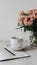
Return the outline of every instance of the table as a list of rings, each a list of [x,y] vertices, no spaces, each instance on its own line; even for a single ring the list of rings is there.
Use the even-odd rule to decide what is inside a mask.
[[[25,52],[30,54],[31,56],[31,57],[18,59],[17,61],[17,59],[15,60],[8,61],[4,62],[0,62],[0,65],[37,65],[37,47],[34,48],[30,50],[25,51]],[[0,41],[0,46],[1,46],[3,42],[4,45],[4,41]]]

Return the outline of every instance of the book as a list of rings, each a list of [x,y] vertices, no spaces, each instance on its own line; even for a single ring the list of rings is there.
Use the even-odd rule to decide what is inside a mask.
[[[25,52],[22,51],[14,51],[11,49],[5,46],[5,47],[2,47],[0,48],[0,62],[3,62],[3,61],[10,61],[10,60],[21,59],[21,58],[27,58],[27,57],[30,57],[30,55]],[[13,54],[12,54],[9,52],[7,50],[11,51]],[[12,55],[15,54],[15,55]],[[7,48],[5,49],[5,48]],[[8,49],[6,50],[6,49]]]

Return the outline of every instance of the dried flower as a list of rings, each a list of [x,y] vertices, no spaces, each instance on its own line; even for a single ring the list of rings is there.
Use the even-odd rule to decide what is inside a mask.
[[[37,22],[34,23],[34,20],[37,19],[37,9],[34,9],[30,10],[26,13],[23,11],[22,10],[19,14],[20,18],[18,18],[18,23],[21,29],[22,28],[24,28],[24,30],[32,30],[33,32],[33,28],[37,27]],[[36,27],[35,25],[36,23]],[[22,26],[23,26],[24,27],[22,27]]]

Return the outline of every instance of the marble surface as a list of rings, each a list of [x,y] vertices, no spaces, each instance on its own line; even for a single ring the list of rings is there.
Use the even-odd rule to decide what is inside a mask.
[[[18,59],[17,61],[17,59],[15,60],[8,61],[2,62],[0,62],[0,65],[37,65],[37,47],[34,47],[36,48],[32,48],[34,49],[23,51],[30,54],[31,56],[31,57]],[[3,40],[2,42],[0,40],[0,46],[2,46],[2,43],[4,44]]]

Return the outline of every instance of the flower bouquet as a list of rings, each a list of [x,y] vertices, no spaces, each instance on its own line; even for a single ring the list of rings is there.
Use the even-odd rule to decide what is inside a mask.
[[[37,44],[37,9],[32,9],[34,10],[30,10],[26,13],[23,11],[22,10],[19,14],[20,17],[18,19],[18,24],[19,28],[16,29],[20,29],[21,28],[22,29],[23,28],[25,33],[27,31],[32,31],[33,33],[32,39],[34,39],[34,41],[32,40],[33,45],[34,44]]]

